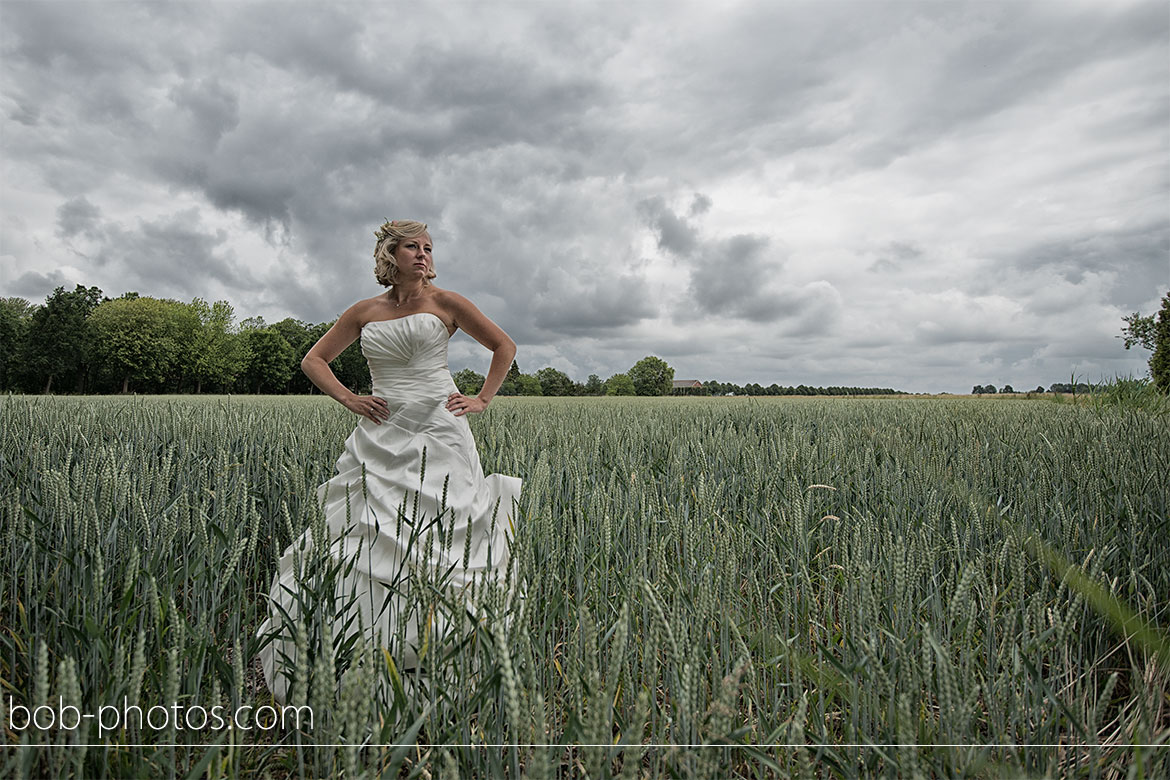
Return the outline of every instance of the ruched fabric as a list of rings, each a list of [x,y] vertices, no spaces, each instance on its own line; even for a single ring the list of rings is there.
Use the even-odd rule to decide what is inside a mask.
[[[456,416],[445,407],[449,394],[457,390],[447,365],[448,330],[440,318],[429,312],[372,322],[362,328],[361,347],[370,368],[374,395],[387,400],[390,416],[380,424],[361,418],[336,463],[336,474],[316,490],[323,509],[330,559],[339,564],[333,635],[353,633],[361,624],[371,639],[387,649],[402,669],[417,666],[420,644],[418,616],[403,613],[410,600],[411,575],[425,570],[456,591],[478,578],[502,579],[507,568],[522,482],[518,477],[496,474],[484,475],[466,416]],[[270,618],[260,627],[260,637],[271,633],[274,639],[260,652],[265,678],[277,701],[285,702],[290,674],[282,665],[296,664],[293,635],[284,616],[295,622],[304,599],[298,590],[297,563],[313,546],[311,527],[283,553],[272,585]],[[442,624],[430,626],[433,632],[446,629]]]

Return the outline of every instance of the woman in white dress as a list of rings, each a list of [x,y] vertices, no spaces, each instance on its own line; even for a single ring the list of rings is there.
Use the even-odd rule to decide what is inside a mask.
[[[402,669],[417,666],[420,643],[418,616],[403,614],[411,574],[423,568],[440,573],[447,587],[459,589],[484,576],[502,581],[508,562],[522,480],[511,475],[484,475],[466,415],[484,411],[502,384],[517,350],[513,340],[464,296],[435,286],[431,238],[424,222],[391,221],[376,232],[375,277],[388,291],[350,306],[304,357],[301,368],[319,389],[362,418],[346,442],[334,477],[317,489],[328,533],[329,555],[345,574],[337,584],[333,634],[354,633],[361,624],[369,638],[385,647]],[[266,680],[277,700],[285,701],[290,674],[296,666],[292,627],[300,612],[296,562],[314,545],[311,528],[283,554],[271,590],[272,610],[259,635],[273,637],[260,653]],[[456,388],[447,365],[447,341],[460,327],[492,352],[491,364],[481,391],[467,397]],[[355,394],[340,383],[327,365],[357,338],[370,365],[373,388],[369,396]],[[430,547],[424,545],[420,522],[432,528]]]

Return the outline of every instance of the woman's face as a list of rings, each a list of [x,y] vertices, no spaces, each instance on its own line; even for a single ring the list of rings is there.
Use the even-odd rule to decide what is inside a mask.
[[[431,237],[425,233],[419,237],[405,238],[399,244],[394,253],[395,263],[398,269],[398,273],[408,278],[425,277],[433,266]]]

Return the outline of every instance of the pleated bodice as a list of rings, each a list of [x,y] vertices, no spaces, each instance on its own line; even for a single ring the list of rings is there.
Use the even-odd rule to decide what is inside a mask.
[[[447,352],[450,335],[444,322],[434,313],[422,312],[394,319],[372,321],[363,326],[361,336],[361,349],[369,364],[373,386],[373,395],[381,397],[392,403],[395,398],[444,398],[457,390],[449,371]]]

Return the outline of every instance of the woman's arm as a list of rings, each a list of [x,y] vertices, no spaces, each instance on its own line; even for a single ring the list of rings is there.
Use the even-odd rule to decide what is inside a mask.
[[[371,396],[360,396],[352,392],[339,381],[328,365],[361,334],[361,303],[346,310],[333,325],[313,346],[301,361],[301,368],[315,386],[348,409],[379,424],[390,415],[385,400]]]
[[[458,326],[494,353],[490,367],[480,392],[472,399],[458,392],[451,395],[447,407],[458,416],[463,414],[481,412],[495,396],[505,379],[516,353],[516,344],[502,329],[481,312],[465,297],[445,290],[443,304]]]
[[[494,349],[490,367],[483,386],[477,396],[486,406],[495,396],[505,379],[516,354],[516,346],[509,337],[506,343]]]

